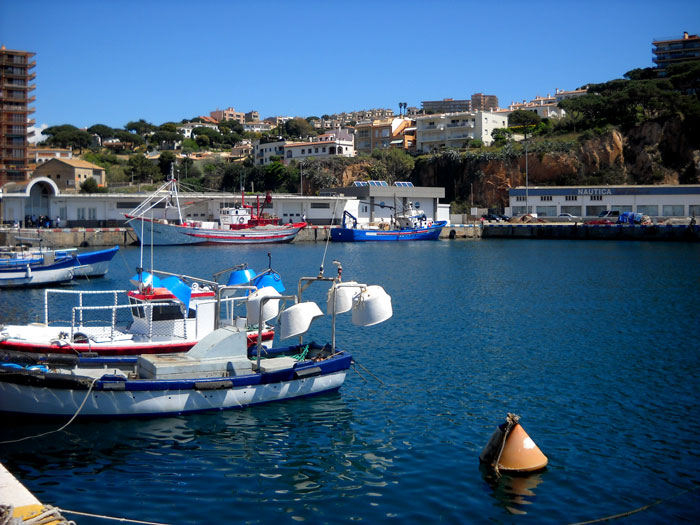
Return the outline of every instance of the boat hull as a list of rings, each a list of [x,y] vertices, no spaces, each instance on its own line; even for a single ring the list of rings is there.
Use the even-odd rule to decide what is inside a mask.
[[[293,241],[300,230],[305,227],[307,223],[298,223],[280,226],[262,226],[236,230],[210,229],[187,225],[178,225],[137,217],[126,216],[130,220],[135,233],[142,244],[165,245],[210,244],[251,244],[274,243],[285,243]]]
[[[73,280],[75,265],[75,259],[71,257],[47,266],[31,263],[8,266],[6,265],[0,269],[0,288],[15,287],[27,287],[42,286],[67,282]]]
[[[308,366],[262,374],[253,374],[228,378],[176,380],[125,380],[112,377],[92,380],[87,377],[72,377],[67,374],[18,373],[8,372],[0,373],[0,413],[52,417],[70,417],[77,414],[81,417],[151,417],[240,408],[252,405],[308,396],[337,390],[343,385],[352,357],[346,353],[318,364],[312,363]],[[305,370],[320,369],[319,375],[305,377]]]
[[[331,240],[334,242],[353,242],[376,241],[405,241],[428,240],[434,240],[438,239],[443,227],[446,225],[446,221],[439,221],[428,227],[420,228],[397,230],[367,230],[341,227],[331,229]]]
[[[100,277],[105,275],[108,271],[110,263],[120,247],[116,246],[109,249],[85,253],[77,254],[78,262],[80,266],[76,267],[74,273],[74,277]]]
[[[60,337],[61,332],[70,331],[70,327],[35,325],[28,326],[12,325],[3,327],[0,333],[0,352],[15,352],[25,354],[68,354],[73,355],[87,353],[92,353],[102,356],[132,356],[144,354],[160,354],[186,352],[196,344],[198,340],[190,339],[178,339],[142,341],[135,340],[132,334],[126,334],[124,338],[103,342],[92,340],[88,343],[71,342]],[[248,333],[248,346],[257,345],[257,331]],[[262,336],[264,343],[274,338],[274,330],[264,330]],[[110,332],[108,326],[105,330],[105,334]]]

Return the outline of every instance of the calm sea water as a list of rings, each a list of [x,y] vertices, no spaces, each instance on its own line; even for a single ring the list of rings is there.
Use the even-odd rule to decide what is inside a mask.
[[[394,317],[384,324],[355,330],[348,317],[339,321],[337,341],[382,383],[366,372],[350,374],[339,393],[227,412],[161,419],[74,423],[61,433],[16,444],[0,445],[0,461],[42,501],[62,508],[133,519],[182,524],[216,523],[329,522],[563,523],[597,519],[653,505],[628,519],[633,523],[696,522],[700,499],[700,384],[699,379],[700,246],[683,244],[491,240],[372,244],[330,244],[326,258],[326,276],[334,275],[333,258],[343,262],[343,278],[384,286],[393,297]],[[159,248],[154,255],[156,268],[208,277],[217,270],[245,261],[258,270],[266,267],[268,251],[292,294],[299,276],[316,274],[323,258],[324,244],[300,244],[269,247],[235,247]],[[537,475],[494,480],[479,468],[478,454],[509,411],[519,414],[524,427],[550,461],[547,469]],[[42,291],[2,291],[0,323],[41,320]],[[139,260],[138,248],[120,250],[107,278],[79,284],[82,288],[123,289]],[[0,441],[49,431],[60,424],[5,422],[0,427]],[[303,297],[323,301],[326,288],[316,283]],[[315,340],[327,340],[329,323],[325,320],[312,331]],[[94,518],[77,518],[79,524],[105,523]]]

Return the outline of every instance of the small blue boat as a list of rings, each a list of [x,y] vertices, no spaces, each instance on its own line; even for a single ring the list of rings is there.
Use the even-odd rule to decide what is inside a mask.
[[[401,213],[394,216],[391,223],[385,223],[372,227],[359,227],[357,218],[345,210],[341,227],[331,229],[331,240],[335,242],[389,241],[437,240],[447,221],[432,222],[427,220],[425,213],[413,207],[412,203],[409,203],[407,208]]]

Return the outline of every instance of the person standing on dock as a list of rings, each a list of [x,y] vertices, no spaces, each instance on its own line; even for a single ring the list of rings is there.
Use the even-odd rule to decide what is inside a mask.
[[[60,216],[57,216],[55,222],[55,226],[56,228],[60,228],[61,219]]]

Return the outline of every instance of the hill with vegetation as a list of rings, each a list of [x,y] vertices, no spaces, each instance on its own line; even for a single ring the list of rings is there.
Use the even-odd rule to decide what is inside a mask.
[[[507,202],[509,188],[525,185],[526,171],[529,185],[700,184],[700,62],[694,61],[667,68],[667,77],[659,78],[654,68],[636,69],[625,74],[624,78],[588,86],[587,94],[559,102],[567,114],[561,119],[541,119],[532,112],[514,111],[509,118],[510,127],[493,131],[494,143],[487,148],[479,141],[472,141],[465,150],[447,149],[434,154],[413,156],[401,150],[384,150],[351,158],[310,159],[284,166],[280,157],[265,166],[255,166],[251,159],[233,159],[222,155],[243,139],[273,141],[281,137],[292,140],[303,139],[316,133],[311,123],[314,117],[292,119],[266,134],[246,133],[239,122],[222,122],[218,131],[202,126],[194,129],[194,139],[183,139],[172,122],[156,126],[142,120],[129,123],[121,130],[98,124],[83,131],[69,125],[51,127],[44,131],[49,145],[74,148],[86,159],[105,168],[112,188],[162,180],[174,171],[192,187],[220,191],[238,191],[242,186],[248,190],[298,192],[303,182],[303,194],[313,194],[323,187],[349,185],[354,180],[408,180],[417,185],[446,187],[446,201],[453,202],[453,212],[465,211],[467,203],[501,209]],[[159,152],[158,161],[147,159],[148,153]],[[174,143],[181,143],[181,150],[172,151]],[[178,159],[175,153],[182,153],[187,157]],[[94,136],[99,137],[99,147],[94,142]]]

